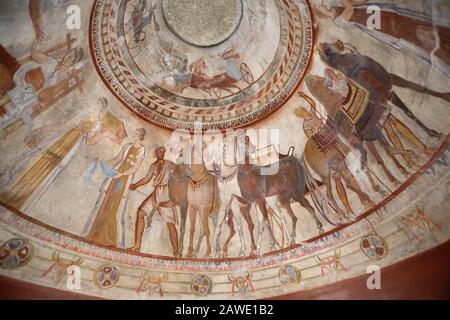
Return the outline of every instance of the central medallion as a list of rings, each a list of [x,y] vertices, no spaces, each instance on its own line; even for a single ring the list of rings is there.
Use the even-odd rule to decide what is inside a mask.
[[[168,129],[185,129],[190,131],[214,129],[221,130],[246,126],[259,120],[281,107],[289,99],[300,83],[310,60],[313,45],[312,22],[307,0],[266,0],[262,1],[216,0],[95,0],[90,26],[91,53],[98,72],[107,86],[123,104],[144,119]]]
[[[214,0],[162,0],[162,9],[165,22],[171,31],[184,41],[192,45],[200,47],[208,47],[217,45],[223,42],[235,33],[242,19],[243,13],[243,5],[241,0],[224,0],[220,1]]]

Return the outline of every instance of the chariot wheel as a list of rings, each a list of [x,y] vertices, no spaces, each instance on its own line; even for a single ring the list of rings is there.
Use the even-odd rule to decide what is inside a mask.
[[[250,69],[246,63],[241,63],[240,67],[240,71],[242,75],[242,79],[250,85],[254,83],[254,78],[252,73]]]
[[[362,238],[360,244],[361,249],[366,256],[372,259],[377,260],[384,258],[388,252],[388,246],[385,240],[381,237],[375,234],[371,234]]]

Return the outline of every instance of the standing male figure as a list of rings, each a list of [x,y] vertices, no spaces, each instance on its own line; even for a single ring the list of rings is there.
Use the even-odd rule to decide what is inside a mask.
[[[157,220],[167,223],[169,234],[174,256],[178,256],[178,236],[176,227],[177,223],[177,214],[175,204],[171,201],[169,191],[169,180],[174,168],[174,163],[165,159],[166,148],[162,145],[158,145],[155,149],[155,156],[157,159],[150,167],[146,176],[136,183],[130,185],[130,190],[134,190],[147,184],[153,180],[154,191],[146,198],[139,208],[135,228],[135,244],[129,250],[139,252],[141,248],[142,238],[145,226],[145,216],[150,215],[149,224],[153,217],[153,213],[157,211]]]

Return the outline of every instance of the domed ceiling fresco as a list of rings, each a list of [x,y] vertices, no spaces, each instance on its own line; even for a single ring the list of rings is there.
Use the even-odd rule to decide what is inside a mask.
[[[373,264],[383,268],[447,242],[450,238],[449,215],[450,33],[450,7],[447,1],[279,0],[35,0],[23,1],[3,0],[0,7],[0,275],[26,282],[102,298],[124,299],[252,299],[272,297],[317,288],[361,275]]]

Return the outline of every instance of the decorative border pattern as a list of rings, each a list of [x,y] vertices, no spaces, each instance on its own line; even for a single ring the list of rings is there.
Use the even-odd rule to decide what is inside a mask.
[[[109,89],[126,107],[130,109],[143,119],[168,129],[184,129],[189,131],[200,130],[222,130],[247,126],[267,116],[281,107],[289,99],[301,82],[308,67],[312,55],[313,39],[312,16],[309,4],[306,0],[277,0],[283,8],[287,18],[288,30],[281,41],[286,41],[286,54],[277,69],[276,73],[256,93],[249,97],[227,105],[218,107],[191,107],[175,104],[153,93],[136,78],[128,68],[120,49],[117,45],[115,21],[120,0],[96,0],[92,10],[89,31],[89,37],[91,53],[97,71],[105,84]]]
[[[297,259],[301,259],[342,244],[363,234],[367,234],[368,228],[367,219],[376,216],[377,212],[388,205],[419,179],[443,157],[447,157],[450,152],[450,134],[432,158],[418,171],[388,197],[350,223],[342,225],[316,237],[306,240],[292,248],[286,248],[278,251],[266,253],[257,257],[236,257],[224,259],[199,259],[177,258],[139,253],[131,253],[123,249],[104,247],[88,241],[84,238],[61,230],[43,223],[23,213],[0,201],[0,224],[12,232],[19,232],[36,239],[69,251],[74,254],[86,256],[132,267],[175,272],[197,272],[201,273],[222,272],[232,272],[242,270],[251,270],[284,264]],[[385,216],[381,221],[385,221],[389,217]],[[392,210],[391,215],[395,215],[395,210]]]

